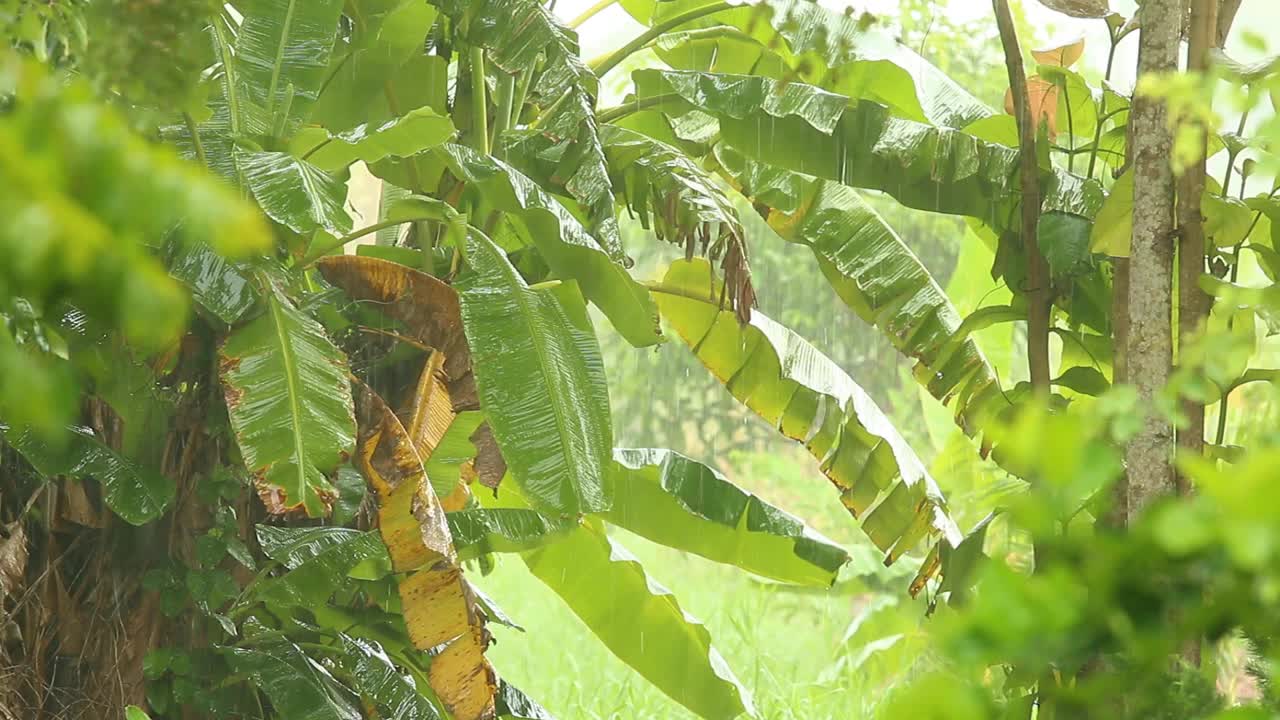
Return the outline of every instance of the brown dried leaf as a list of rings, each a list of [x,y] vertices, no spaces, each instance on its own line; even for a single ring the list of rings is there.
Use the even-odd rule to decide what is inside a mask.
[[[1050,141],[1056,137],[1056,126],[1058,99],[1058,87],[1052,82],[1038,76],[1033,76],[1027,79],[1028,100],[1030,113],[1034,124],[1038,128],[1041,122],[1047,123],[1048,135]],[[1011,89],[1006,91],[1005,102],[1005,111],[1011,115],[1015,114]]]
[[[0,599],[13,595],[22,587],[29,556],[26,533],[21,520],[0,527],[0,547]]]
[[[472,468],[481,484],[493,490],[497,490],[507,470],[507,466],[487,421],[479,426],[469,439],[478,450]]]

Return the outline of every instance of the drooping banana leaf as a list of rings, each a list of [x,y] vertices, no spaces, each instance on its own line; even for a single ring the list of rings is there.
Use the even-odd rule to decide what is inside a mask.
[[[516,154],[558,156],[556,176],[560,178],[566,190],[589,210],[590,226],[611,259],[621,262],[623,254],[614,213],[614,202],[599,137],[594,109],[598,88],[598,79],[580,60],[576,34],[561,25],[540,0],[436,0],[444,6],[456,6],[454,11],[466,9],[468,41],[489,49],[489,59],[502,72],[509,74],[534,72],[542,64],[537,81],[530,89],[530,100],[540,105],[549,114],[540,121],[539,132],[529,134],[521,141],[530,144],[530,150]]]
[[[263,296],[264,313],[232,333],[219,350],[219,370],[231,425],[244,461],[269,512],[279,515],[301,506],[312,518],[326,515],[335,493],[326,477],[354,451],[355,425],[345,357],[326,335],[319,323],[299,310],[274,287]]]
[[[1008,406],[995,372],[972,339],[956,335],[962,325],[961,316],[918,258],[878,213],[863,201],[856,190],[830,181],[820,180],[756,163],[732,149],[720,147],[715,155],[721,166],[744,194],[770,207],[766,220],[782,239],[809,247],[828,281],[849,308],[865,321],[880,328],[899,352],[917,362],[913,374],[932,396],[945,403],[953,401],[957,421],[970,436],[979,432],[990,415]]]
[[[344,206],[347,188],[343,180],[287,153],[277,152],[236,152],[236,165],[245,185],[268,217],[298,233],[306,235],[320,229],[341,235],[352,231],[352,221]]]
[[[555,274],[564,280],[576,280],[587,299],[601,309],[619,333],[633,345],[641,347],[661,342],[655,307],[642,286],[634,280],[620,264],[615,263],[572,214],[528,177],[501,161],[479,154],[465,146],[450,144],[435,152],[444,159],[453,173],[492,208],[518,218],[527,229],[527,234]]]
[[[318,259],[316,266],[327,281],[341,288],[354,300],[368,303],[390,317],[401,322],[410,337],[425,346],[439,350],[445,355],[443,368],[448,379],[449,392],[457,408],[468,404],[463,399],[475,399],[474,381],[471,372],[471,357],[462,326],[462,317],[457,292],[449,285],[420,271],[397,263],[368,256],[335,255]]]
[[[999,230],[1017,230],[1017,150],[979,140],[960,131],[892,117],[886,108],[870,101],[856,101],[803,83],[783,83],[756,76],[641,70],[634,74],[639,99],[654,99],[661,112],[676,116],[695,111],[710,113],[719,119],[724,142],[740,153],[770,165],[858,187],[883,191],[910,208],[975,217]],[[1041,232],[1067,238],[1083,238],[1086,247],[1090,225],[1105,195],[1099,184],[1057,169],[1042,172],[1043,210]]]
[[[257,597],[272,606],[285,607],[308,607],[325,603],[357,567],[366,564],[371,568],[380,567],[383,575],[389,568],[386,552],[375,534],[343,528],[331,527],[300,528],[259,525],[256,533],[260,544],[267,555],[290,570],[284,575],[266,580],[258,586]]]
[[[658,543],[742,568],[773,580],[804,585],[830,586],[849,557],[842,548],[804,525],[800,520],[732,484],[714,469],[670,450],[618,448],[614,452],[614,506],[602,516],[605,520]]]
[[[405,158],[428,150],[450,140],[456,134],[451,120],[430,107],[421,107],[409,111],[403,115],[381,123],[363,123],[351,129],[335,134],[330,134],[322,130],[304,131],[295,142],[304,158],[319,169],[332,172],[346,168],[358,160],[371,165],[387,157]]]
[[[257,298],[255,290],[244,273],[229,261],[216,253],[207,244],[171,242],[166,247],[166,265],[171,276],[185,284],[190,291],[193,299],[199,306],[225,324],[232,325],[241,319],[253,306]]]
[[[738,400],[787,437],[803,443],[841,494],[842,503],[861,524],[863,530],[891,563],[928,537],[959,543],[959,533],[946,511],[945,499],[917,456],[866,393],[835,364],[794,333],[757,312],[746,327],[739,324],[732,314],[720,308],[717,289],[709,264],[702,260],[674,262],[660,285],[652,287],[664,316],[699,358]]]
[[[797,80],[851,97],[868,99],[888,106],[897,116],[947,127],[962,127],[980,118],[992,115],[991,109],[910,48],[897,41],[869,15],[837,12],[811,0],[740,0],[740,6],[679,26],[680,31],[655,43],[656,54],[673,69],[749,73],[785,80]],[[710,3],[703,0],[622,0],[621,5],[642,24],[651,25]]]
[[[600,351],[577,286],[570,281],[548,289],[530,288],[493,241],[473,229],[466,253],[474,273],[460,284],[461,310],[471,351],[479,397],[512,476],[531,501],[550,512],[570,516],[609,508],[608,471],[612,442],[610,410]]]
[[[61,475],[82,479],[91,477],[100,483],[106,504],[118,516],[133,525],[143,525],[160,516],[175,498],[175,483],[168,478],[116,452],[96,438],[92,429],[78,426],[68,427],[64,437],[65,447],[56,447],[49,444],[48,439],[28,429],[13,428],[0,421],[0,433],[6,442],[16,450],[43,476],[50,477]]]
[[[755,300],[749,272],[745,235],[731,200],[707,172],[685,154],[673,147],[635,131],[615,126],[604,126],[601,132],[615,194],[625,200],[628,210],[639,219],[644,229],[652,229],[658,238],[684,248],[686,257],[692,257],[696,246],[711,259],[720,259],[732,306],[746,319]]]
[[[674,596],[648,576],[641,564],[627,550],[608,537],[599,521],[589,520],[560,540],[524,554],[525,561],[532,573],[558,594],[580,619],[615,654],[655,686],[698,715],[709,720],[727,720],[753,711],[750,695],[712,645],[709,631],[682,609]]]
[[[557,540],[577,527],[574,521],[556,520],[530,509],[518,508],[478,508],[448,513],[446,517],[461,560],[468,560],[489,553],[499,552],[504,553],[523,552]]]
[[[343,5],[342,0],[243,0],[235,5],[243,16],[235,42],[235,60],[239,103],[255,105],[270,124],[270,134],[286,138],[300,122],[305,121],[325,79]]]
[[[427,676],[433,689],[455,720],[482,720],[493,716],[496,688],[496,676],[484,653],[490,641],[484,618],[462,573],[441,503],[425,476],[422,461],[408,431],[377,394],[363,385],[359,394],[360,440],[357,465],[378,497],[379,525],[395,570],[411,572],[399,581],[399,591],[406,628],[415,647],[425,651],[444,646],[433,659]]]

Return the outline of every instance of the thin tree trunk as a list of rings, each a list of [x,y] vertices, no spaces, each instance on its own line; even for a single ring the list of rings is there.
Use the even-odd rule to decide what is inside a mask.
[[[1174,491],[1173,455],[1173,430],[1169,419],[1157,410],[1159,396],[1170,378],[1172,365],[1172,302],[1171,293],[1174,251],[1174,183],[1170,162],[1172,146],[1164,102],[1138,93],[1134,98],[1130,119],[1133,129],[1134,198],[1128,297],[1129,335],[1127,343],[1127,372],[1140,397],[1139,407],[1148,412],[1141,429],[1126,447],[1127,483],[1126,495],[1128,519],[1131,523],[1154,499]],[[1140,36],[1138,78],[1177,70],[1183,0],[1146,0],[1139,9]]]
[[[1197,142],[1200,159],[1184,172],[1178,183],[1177,218],[1179,233],[1179,316],[1178,345],[1180,358],[1184,356],[1186,346],[1200,331],[1209,307],[1209,298],[1199,287],[1198,281],[1204,266],[1205,245],[1204,226],[1199,203],[1205,186],[1205,153],[1207,146],[1207,130],[1199,123]],[[1218,0],[1192,0],[1187,68],[1190,73],[1207,71],[1209,54],[1218,33],[1217,14]],[[1185,399],[1181,403],[1182,414],[1188,419],[1188,427],[1178,433],[1177,444],[1181,451],[1191,455],[1203,454],[1205,407],[1199,400]],[[1175,480],[1179,494],[1188,496],[1192,491],[1191,480],[1179,471]]]

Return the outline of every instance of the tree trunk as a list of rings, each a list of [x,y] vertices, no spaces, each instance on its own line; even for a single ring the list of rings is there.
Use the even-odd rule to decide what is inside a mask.
[[[1171,294],[1174,248],[1174,182],[1170,162],[1172,146],[1164,102],[1138,93],[1134,99],[1130,119],[1133,130],[1134,201],[1128,296],[1129,335],[1127,343],[1127,372],[1139,395],[1139,407],[1148,412],[1141,428],[1126,448],[1127,482],[1126,493],[1128,520],[1133,521],[1154,499],[1174,491],[1173,454],[1173,430],[1170,420],[1158,410],[1158,398],[1170,378],[1172,365],[1172,301]],[[1139,10],[1140,36],[1138,78],[1177,70],[1183,0],[1146,0]]]
[[[1186,345],[1200,332],[1209,308],[1209,297],[1199,288],[1198,281],[1204,267],[1205,246],[1204,225],[1199,203],[1205,186],[1205,154],[1207,146],[1207,132],[1203,124],[1197,124],[1197,141],[1200,159],[1184,172],[1178,183],[1177,218],[1179,233],[1179,357],[1184,357]],[[1208,67],[1209,52],[1218,36],[1217,0],[1192,0],[1187,67],[1188,72],[1205,72]],[[1178,433],[1177,444],[1181,451],[1191,455],[1203,454],[1205,407],[1201,401],[1185,398],[1181,403],[1182,412],[1188,421],[1187,428]],[[1178,494],[1191,494],[1191,480],[1179,471],[1176,480]]]

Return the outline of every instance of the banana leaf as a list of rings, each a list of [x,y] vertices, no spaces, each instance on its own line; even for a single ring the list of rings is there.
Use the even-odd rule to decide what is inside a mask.
[[[339,639],[342,652],[336,659],[347,672],[352,690],[375,705],[382,714],[378,717],[394,718],[398,720],[442,720],[443,716],[426,694],[408,677],[397,668],[385,650],[376,642],[340,634]]]
[[[532,502],[551,513],[571,517],[580,513],[603,511],[609,507],[608,466],[612,443],[610,411],[602,359],[581,295],[572,282],[545,289],[530,288],[493,241],[473,229],[466,253],[474,273],[460,284],[461,311],[470,347],[480,400],[513,478]]]
[[[490,553],[506,553],[523,552],[560,539],[576,527],[573,521],[556,520],[530,509],[497,507],[469,509],[448,513],[446,518],[461,560],[468,560]]]
[[[240,103],[255,105],[270,124],[271,134],[277,137],[287,137],[297,125],[306,120],[324,82],[343,6],[342,0],[246,0],[236,5],[243,18],[236,37],[235,50],[236,75]]]
[[[855,187],[883,191],[910,208],[974,217],[1001,231],[1017,231],[1019,193],[1016,149],[976,139],[960,131],[892,117],[885,107],[869,101],[858,101],[798,82],[783,83],[756,76],[641,70],[634,74],[639,99],[652,99],[663,113],[678,116],[694,111],[713,114],[719,121],[724,142],[740,153],[767,164]],[[1056,169],[1042,171],[1043,211],[1040,231],[1086,247],[1090,226],[1105,196],[1099,183]]]
[[[348,188],[343,180],[287,153],[277,152],[236,152],[236,165],[245,185],[268,217],[300,234],[308,235],[319,229],[341,235],[351,232],[352,221],[344,206]]]
[[[556,593],[584,623],[616,655],[668,695],[704,719],[725,720],[753,713],[750,696],[713,646],[707,629],[682,609],[674,596],[648,576],[641,564],[627,550],[608,537],[599,521],[589,520],[565,538],[529,552],[523,556],[531,572]]]
[[[655,42],[655,51],[666,64],[678,70],[741,72],[818,85],[830,91],[857,98],[865,98],[888,106],[897,116],[956,129],[993,114],[991,109],[913,50],[899,42],[871,16],[837,12],[811,0],[740,0],[739,6],[678,27],[681,32]],[[621,0],[621,5],[642,24],[651,25],[709,3],[702,0]]]
[[[606,521],[661,544],[744,569],[781,582],[824,587],[830,587],[850,555],[832,541],[816,533],[790,514],[735,486],[712,468],[670,450],[617,448],[614,452],[614,506],[602,516]]]
[[[500,160],[481,155],[466,146],[451,144],[433,152],[443,158],[455,176],[468,184],[473,192],[492,208],[518,218],[527,229],[527,236],[560,279],[577,281],[587,299],[599,308],[623,337],[637,347],[652,345],[662,341],[653,304],[642,286],[633,279],[621,265],[615,262],[568,210],[526,176]]]
[[[350,457],[355,445],[353,406],[344,354],[329,340],[320,324],[297,308],[275,288],[264,294],[265,312],[231,334],[219,349],[219,370],[231,426],[242,456],[268,511],[277,515],[302,507],[310,517],[326,515],[336,492],[325,477]]]
[[[880,328],[899,352],[917,362],[913,374],[932,396],[944,403],[953,402],[956,421],[972,437],[992,418],[1008,406],[993,368],[968,334],[957,335],[963,325],[959,313],[922,263],[885,220],[850,187],[755,163],[730,148],[719,147],[715,157],[743,194],[768,206],[767,223],[782,239],[810,247],[825,277],[848,307],[865,321]]]
[[[546,115],[540,119],[539,132],[527,134],[523,140],[532,147],[518,154],[559,157],[557,174],[567,192],[589,209],[591,231],[602,241],[602,247],[615,262],[624,258],[614,215],[614,203],[594,111],[599,80],[580,60],[576,34],[564,27],[539,0],[472,0],[458,4],[457,0],[440,0],[441,4],[454,7],[454,17],[465,8],[467,41],[489,50],[489,58],[500,71],[509,75],[541,71],[531,88],[529,100],[545,109]]]
[[[823,472],[840,493],[841,501],[890,564],[928,537],[959,544],[959,532],[947,512],[943,496],[917,456],[868,395],[842,370],[800,337],[757,312],[745,327],[719,305],[717,288],[709,265],[701,260],[674,262],[662,282],[652,288],[665,318],[732,395],[784,435],[802,443],[820,463]]]
[[[363,715],[343,689],[341,683],[320,663],[312,659],[297,645],[284,638],[274,637],[260,639],[251,646],[222,648],[233,671],[247,677],[267,695],[275,712],[292,720],[363,720]]]
[[[295,147],[307,161],[323,171],[332,172],[344,169],[356,161],[372,164],[389,157],[406,158],[438,146],[450,140],[456,134],[451,120],[430,107],[421,107],[408,111],[404,115],[379,123],[363,123],[349,130],[334,134],[319,130],[301,132],[295,142]]]
[[[0,435],[42,475],[48,477],[63,475],[79,479],[93,478],[101,485],[106,505],[118,516],[133,525],[144,525],[163,514],[175,497],[175,484],[169,478],[118,453],[97,439],[92,429],[74,425],[67,429],[60,446],[29,429],[17,429],[0,421]]]

